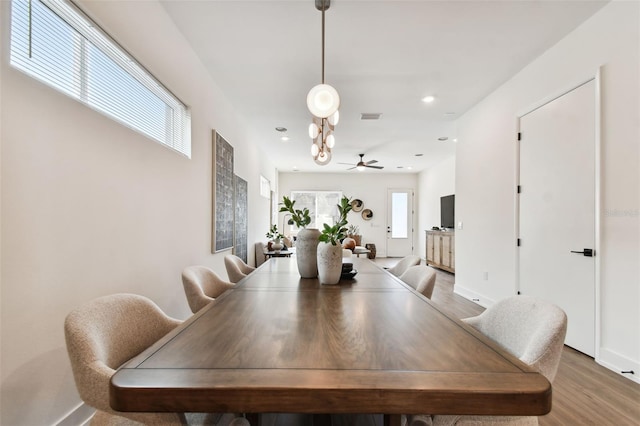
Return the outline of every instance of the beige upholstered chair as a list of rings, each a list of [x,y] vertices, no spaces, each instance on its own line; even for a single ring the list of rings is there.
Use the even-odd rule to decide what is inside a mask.
[[[463,320],[498,343],[529,366],[535,368],[551,382],[555,377],[561,357],[567,326],[567,317],[563,310],[553,304],[527,296],[514,296],[498,302],[478,316]],[[410,426],[428,426],[431,419],[436,426],[454,425],[461,426],[538,425],[538,418],[534,416],[479,416],[437,415],[433,417],[422,415],[411,419]]]
[[[141,413],[117,412],[112,410],[109,403],[109,390],[110,380],[117,368],[150,346],[182,322],[164,314],[156,304],[142,296],[130,294],[115,294],[95,299],[69,313],[64,324],[66,344],[77,389],[82,400],[97,410],[91,421],[92,426],[113,425],[121,426],[134,425],[186,425],[188,419],[199,424],[227,424],[231,426],[240,426],[248,424],[244,418],[235,419],[233,414],[221,415],[189,414],[188,417],[181,413]]]
[[[234,287],[234,284],[221,279],[214,271],[207,267],[195,265],[187,267],[182,271],[182,280],[186,296],[189,306],[193,313],[197,312],[224,292],[229,289]]]
[[[430,299],[433,292],[436,280],[436,271],[432,267],[421,265],[416,265],[408,268],[399,278],[404,282],[426,297]]]
[[[400,260],[397,264],[390,268],[387,268],[389,272],[398,277],[399,277],[409,268],[416,265],[419,265],[421,261],[420,257],[416,255],[409,255]]]
[[[235,255],[225,255],[224,261],[227,272],[229,279],[233,284],[238,282],[256,269],[248,265],[239,257]]]
[[[265,243],[261,242],[256,242],[254,245],[255,256],[255,260],[256,268],[263,264],[267,259],[265,253],[267,246]]]

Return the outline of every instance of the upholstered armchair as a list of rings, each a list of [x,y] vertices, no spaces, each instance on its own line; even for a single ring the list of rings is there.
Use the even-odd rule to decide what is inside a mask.
[[[404,282],[426,297],[430,299],[434,290],[436,279],[436,272],[432,267],[421,265],[416,265],[408,268],[399,278]]]
[[[398,277],[399,277],[409,268],[413,266],[419,265],[421,261],[420,257],[416,255],[410,255],[403,258],[394,266],[387,269],[390,273]]]
[[[499,344],[526,364],[536,369],[551,382],[555,377],[559,364],[566,334],[567,318],[563,310],[551,303],[527,296],[521,295],[501,300],[477,316],[463,320]],[[430,415],[409,416],[409,426],[427,426],[432,424],[436,426],[513,426],[538,425],[538,418],[534,416],[487,416],[441,415],[431,417]]]
[[[226,255],[224,259],[225,266],[229,279],[233,284],[238,282],[256,269],[248,265],[239,257],[235,255]]]
[[[221,279],[214,271],[209,268],[204,266],[194,265],[185,268],[182,273],[182,280],[185,293],[190,308],[193,313],[197,312],[224,292],[229,289],[233,288],[234,284]]]
[[[91,420],[92,426],[113,425],[121,426],[136,425],[186,425],[188,419],[194,419],[193,423],[214,425],[221,424],[220,420],[229,426],[242,426],[248,424],[244,418],[237,418],[232,414],[223,415],[213,414],[154,413],[115,412],[110,406],[109,401],[110,380],[117,368],[146,349],[182,322],[165,315],[155,303],[142,296],[130,294],[115,294],[95,299],[74,310],[66,317],[64,325],[66,344],[76,386],[82,400],[97,411]]]

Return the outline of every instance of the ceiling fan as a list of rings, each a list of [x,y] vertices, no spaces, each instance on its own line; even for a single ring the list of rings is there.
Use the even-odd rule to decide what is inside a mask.
[[[372,164],[374,164],[378,162],[378,160],[365,161],[361,158],[364,157],[364,154],[358,154],[360,157],[360,161],[358,161],[358,164],[344,163],[337,163],[340,164],[346,164],[354,167],[350,167],[346,170],[350,170],[357,169],[361,171],[365,169],[365,167],[369,167],[371,169],[384,169],[384,166],[372,166]]]
[[[363,170],[366,168],[382,169],[385,167],[381,166],[375,166],[371,165],[374,164],[378,162],[377,160],[372,160],[365,162],[363,160],[363,156],[366,154],[359,154],[360,158],[360,161],[356,164],[355,165],[348,163],[338,163],[341,164],[351,165],[354,166],[346,170],[351,170],[355,168],[359,170]]]

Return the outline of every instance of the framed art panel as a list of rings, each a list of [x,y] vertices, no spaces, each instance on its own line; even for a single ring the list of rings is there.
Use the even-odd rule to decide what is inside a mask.
[[[246,264],[247,260],[248,240],[248,186],[247,181],[235,175],[234,193],[235,203],[234,239],[234,254],[242,259]]]
[[[212,252],[214,253],[233,248],[234,218],[235,211],[234,204],[234,175],[233,171],[234,159],[234,154],[233,147],[217,132],[213,130],[212,138],[213,142],[213,171],[212,175],[213,179],[213,197],[212,216],[213,220],[212,229]]]

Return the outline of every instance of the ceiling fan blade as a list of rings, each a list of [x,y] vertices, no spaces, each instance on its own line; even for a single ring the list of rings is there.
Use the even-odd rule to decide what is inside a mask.
[[[354,166],[354,165],[353,163],[349,163],[339,162],[336,164],[349,165]]]
[[[377,169],[382,169],[385,167],[383,166],[377,166],[365,165],[365,167]]]
[[[378,162],[378,160],[369,160],[371,161],[367,161],[365,164],[367,165],[374,164]]]
[[[352,170],[356,168],[356,166],[354,166],[352,167],[345,170]]]

